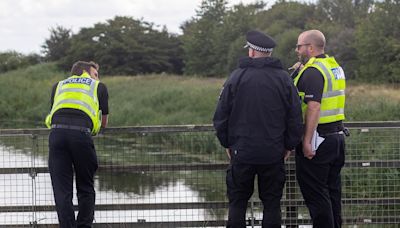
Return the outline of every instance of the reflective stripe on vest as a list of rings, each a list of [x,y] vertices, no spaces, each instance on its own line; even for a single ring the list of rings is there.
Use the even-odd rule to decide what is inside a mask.
[[[338,96],[345,95],[345,91],[343,90],[339,90],[335,91],[329,91],[325,93],[324,92],[322,98],[328,98]]]
[[[318,66],[322,69],[324,78],[327,82],[327,86],[328,86],[326,91],[328,91],[326,92],[332,91],[332,80],[330,76],[330,74],[328,70],[323,64],[324,63],[318,62],[314,62],[314,64]],[[325,93],[325,88],[324,91]]]
[[[59,83],[59,86],[57,94],[58,95],[63,92],[78,92],[83,93],[97,100],[97,97],[94,92],[96,88],[97,84],[98,83],[91,83],[89,91],[85,89],[77,88],[65,88],[63,89],[61,85],[64,83]]]
[[[320,71],[324,79],[324,86],[321,103],[321,109],[319,123],[321,124],[334,122],[345,119],[344,113],[345,97],[345,78],[344,73],[333,57],[327,57],[325,58],[317,58],[313,57],[306,63],[304,67],[299,73],[294,80],[296,87],[302,74],[308,67],[313,67]],[[302,100],[302,104],[303,118],[307,109],[307,105],[304,101],[304,92],[298,92]]]
[[[331,116],[335,115],[344,114],[344,109],[342,108],[338,108],[340,109],[327,110],[321,111],[320,117],[321,116]]]
[[[66,100],[61,100],[61,101],[57,103],[57,106],[64,104],[74,104],[82,106],[89,110],[92,115],[96,115],[96,111],[88,104],[82,101],[71,99],[64,99]]]
[[[57,110],[65,108],[70,108],[80,110],[84,112],[89,116],[91,120],[93,125],[92,134],[94,135],[98,133],[100,129],[101,125],[101,113],[99,110],[99,106],[97,94],[97,90],[99,82],[93,79],[92,80],[86,72],[80,76],[72,76],[65,80],[59,82],[57,86],[56,92],[54,97],[54,101],[52,109],[50,113],[46,118],[46,125],[50,128],[51,124],[51,120],[53,115]]]

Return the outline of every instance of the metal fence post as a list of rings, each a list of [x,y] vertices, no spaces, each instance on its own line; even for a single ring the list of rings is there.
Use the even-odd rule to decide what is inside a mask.
[[[32,147],[31,160],[31,164],[29,176],[31,177],[32,181],[32,221],[30,222],[30,226],[33,227],[38,227],[37,221],[36,206],[36,179],[37,173],[35,161],[38,154],[39,149],[38,136],[37,134],[33,134],[31,135],[32,141]]]
[[[254,200],[252,196],[250,200],[251,218],[250,216],[249,220],[250,218],[250,224],[252,228],[254,228],[255,223],[254,210]]]
[[[295,166],[294,161],[293,162],[288,164],[287,173],[288,180],[286,182],[286,193],[285,191],[287,202],[288,200],[289,204],[286,208],[286,216],[288,223],[286,226],[288,228],[297,228],[298,226],[292,224],[292,221],[297,221],[298,211],[297,205],[292,205],[291,201],[292,202],[296,202],[296,196],[295,198],[296,192],[296,179]],[[293,157],[292,156],[290,160],[294,160]],[[296,222],[293,223],[296,224]]]

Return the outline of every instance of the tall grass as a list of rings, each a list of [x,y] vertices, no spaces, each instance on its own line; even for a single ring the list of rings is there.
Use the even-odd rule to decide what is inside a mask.
[[[43,122],[44,117],[49,110],[50,104],[49,98],[52,85],[57,81],[65,77],[65,73],[59,72],[54,64],[40,64],[22,69],[8,72],[0,75],[0,126],[5,127],[24,127],[43,126]]]
[[[168,75],[148,75],[134,77],[124,76],[113,77],[109,76],[102,77],[102,81],[107,85],[109,91],[110,121],[110,126],[143,125],[188,124],[210,124],[217,101],[219,92],[225,79],[202,78]],[[54,64],[49,63],[32,66],[27,68],[0,74],[0,127],[6,128],[27,127],[44,127],[43,121],[50,108],[49,102],[52,85],[63,78],[67,77],[67,73],[58,71]],[[400,120],[400,94],[395,86],[362,84],[350,82],[347,89],[346,112],[347,121]]]
[[[110,100],[110,123],[117,126],[126,125],[146,125],[153,124],[157,125],[168,124],[207,124],[211,122],[214,109],[217,102],[218,94],[223,81],[215,79],[196,78],[173,76],[147,75],[149,76],[129,77],[116,77],[103,79],[109,88]]]
[[[359,84],[352,82],[347,86],[346,95],[346,105],[345,112],[347,121],[377,121],[400,120],[400,94],[398,85],[381,85]]]

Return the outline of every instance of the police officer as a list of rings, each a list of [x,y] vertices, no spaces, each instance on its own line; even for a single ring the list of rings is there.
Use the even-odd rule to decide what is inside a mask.
[[[276,44],[272,38],[258,31],[249,31],[246,36],[248,52],[248,56],[239,60],[239,68],[233,71],[223,87],[213,120],[217,136],[222,146],[225,147],[230,161],[226,176],[227,194],[229,201],[229,211],[227,227],[245,227],[245,217],[248,201],[253,194],[254,180],[257,174],[259,196],[264,205],[262,227],[281,228],[281,216],[280,205],[285,179],[284,157],[300,142],[302,131],[301,109],[297,91],[288,73],[283,70],[280,60],[270,56]]]
[[[50,113],[45,120],[47,127],[51,128],[49,139],[49,168],[53,189],[60,228],[81,227],[92,227],[94,215],[95,196],[94,183],[94,174],[98,167],[97,157],[92,138],[91,136],[97,134],[101,127],[107,126],[108,106],[108,94],[106,86],[99,81],[98,73],[99,65],[93,62],[78,61],[73,66],[71,70],[72,76],[55,84],[52,89],[51,100],[52,107]],[[76,220],[72,202],[73,192],[73,176],[75,174],[79,212]]]
[[[340,173],[345,161],[345,154],[344,129],[342,121],[345,119],[344,113],[345,97],[345,75],[342,69],[333,57],[324,54],[325,40],[323,33],[317,30],[311,30],[303,32],[299,35],[296,50],[300,63],[301,69],[294,80],[302,100],[302,107],[305,123],[305,127],[303,141],[296,149],[296,170],[298,182],[312,219],[314,228],[336,228],[341,227],[342,222],[341,215],[341,184]],[[319,134],[322,140],[312,140],[312,138],[316,139]],[[323,141],[318,147],[318,141]],[[311,142],[317,143],[312,146]]]

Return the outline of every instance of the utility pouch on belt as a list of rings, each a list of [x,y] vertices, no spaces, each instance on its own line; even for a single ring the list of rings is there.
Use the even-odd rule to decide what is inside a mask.
[[[348,137],[350,136],[350,132],[348,128],[344,128],[343,131],[343,132],[347,138]]]

